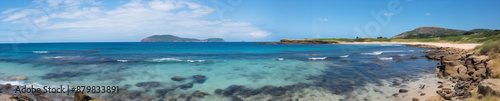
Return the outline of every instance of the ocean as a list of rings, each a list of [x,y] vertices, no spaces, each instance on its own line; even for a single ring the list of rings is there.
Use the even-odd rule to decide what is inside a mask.
[[[112,99],[118,97],[125,100],[150,99],[160,100],[165,99],[191,99],[212,101],[217,100],[280,100],[284,99],[317,100],[341,100],[392,99],[399,88],[412,85],[408,83],[425,80],[421,77],[435,78],[425,71],[435,71],[437,62],[422,57],[424,49],[405,46],[401,44],[253,44],[249,42],[215,42],[211,43],[195,42],[190,43],[176,42],[141,43],[137,42],[109,42],[107,43],[38,43],[0,44],[0,77],[27,76],[28,80],[0,80],[0,84],[25,85],[34,85],[35,87],[67,85],[72,86],[119,86],[121,89],[120,93],[102,93],[98,94],[88,93],[91,97],[99,99]],[[185,79],[181,81],[172,80],[172,77],[181,77]],[[195,91],[204,92],[201,96],[193,96]],[[204,79],[194,78],[193,75],[203,75]],[[141,95],[131,95],[131,92],[138,93]]]

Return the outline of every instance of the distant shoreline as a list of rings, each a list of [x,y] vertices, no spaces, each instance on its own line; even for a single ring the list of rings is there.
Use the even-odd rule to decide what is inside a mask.
[[[404,44],[415,45],[420,44],[431,45],[439,47],[450,47],[464,49],[473,49],[477,46],[481,45],[483,44],[463,44],[447,43],[443,43],[427,42],[339,42],[339,44],[380,44],[387,43]]]

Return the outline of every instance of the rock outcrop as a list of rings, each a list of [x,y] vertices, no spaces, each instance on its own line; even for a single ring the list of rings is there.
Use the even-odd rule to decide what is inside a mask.
[[[478,88],[478,92],[481,94],[486,95],[490,94],[495,96],[500,97],[500,79],[485,79],[487,80],[483,80],[480,84]]]
[[[439,94],[445,99],[450,100],[454,97],[458,99],[464,99],[469,97],[474,89],[476,89],[483,80],[490,78],[490,71],[487,64],[488,61],[487,56],[475,56],[471,50],[465,50],[456,48],[444,47],[440,47],[428,45],[408,45],[406,46],[414,47],[432,49],[434,50],[429,51],[422,51],[428,54],[423,57],[440,62],[436,69],[435,73],[441,78],[448,79],[455,84],[453,88],[449,88],[443,87],[441,92],[436,92]]]
[[[306,39],[302,40],[298,40],[286,39],[282,39],[284,40],[280,40],[280,42],[276,42],[264,43],[253,43],[256,44],[335,44],[340,42],[334,41],[330,41],[314,40],[310,40]]]

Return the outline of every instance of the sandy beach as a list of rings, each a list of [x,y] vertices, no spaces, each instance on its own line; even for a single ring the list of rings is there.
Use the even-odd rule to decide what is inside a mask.
[[[375,44],[388,43],[405,44],[421,44],[432,45],[440,47],[451,47],[463,49],[472,49],[479,45],[482,45],[480,44],[462,44],[446,43],[435,43],[419,42],[342,42],[339,44]]]

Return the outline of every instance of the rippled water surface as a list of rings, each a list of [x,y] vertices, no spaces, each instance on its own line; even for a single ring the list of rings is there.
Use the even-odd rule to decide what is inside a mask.
[[[344,99],[356,89],[370,85],[395,87],[399,85],[390,82],[398,80],[402,81],[417,78],[425,71],[433,71],[437,63],[423,58],[411,59],[410,55],[418,57],[425,54],[419,51],[426,49],[408,47],[398,44],[375,44],[363,45],[329,44],[321,45],[317,44],[309,45],[292,44],[278,45],[266,45],[247,43],[235,43],[229,42],[220,43],[132,43],[41,43],[19,44],[0,44],[0,77],[17,76],[26,76],[30,79],[23,81],[14,81],[0,80],[0,84],[8,83],[21,85],[32,84],[40,86],[47,85],[83,85],[87,86],[100,85],[120,86],[128,91],[135,91],[143,93],[140,97],[151,97],[160,99],[173,97],[181,99],[178,95],[184,93],[189,94],[197,90],[210,94],[197,100],[223,100],[246,99],[256,96],[283,96],[292,92],[307,92],[303,89],[317,88],[321,89],[321,93],[330,93],[334,95],[347,95],[340,98],[333,97],[328,99]],[[242,96],[235,96],[233,90],[242,91],[251,90],[257,94],[237,93]],[[161,86],[147,87],[137,85],[146,83],[156,82]],[[175,81],[170,79],[174,77],[185,77],[184,81]],[[193,78],[194,75],[202,75],[206,77],[202,80]],[[165,93],[158,94],[161,89],[175,89]],[[101,96],[103,99],[117,96]],[[192,84],[192,87],[182,87],[187,84]]]

